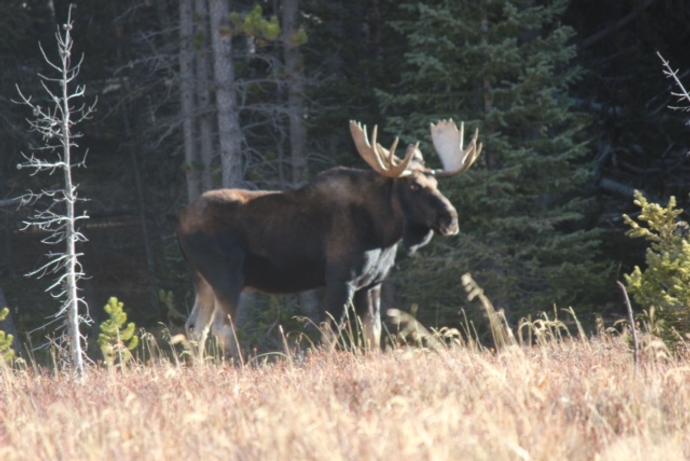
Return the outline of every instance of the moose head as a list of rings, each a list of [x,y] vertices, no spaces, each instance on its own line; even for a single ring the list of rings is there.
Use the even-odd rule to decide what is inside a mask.
[[[482,150],[482,144],[478,142],[478,129],[466,149],[464,145],[464,123],[458,128],[451,118],[430,125],[431,139],[443,166],[440,170],[426,167],[422,153],[419,149],[419,142],[409,145],[403,158],[398,158],[395,153],[400,139],[396,137],[390,148],[386,149],[377,142],[377,125],[372,129],[372,142],[369,141],[366,127],[355,121],[350,121],[350,130],[358,153],[372,169],[382,176],[393,179],[395,194],[405,217],[405,225],[403,243],[410,253],[429,242],[435,232],[444,236],[451,236],[457,234],[459,230],[457,211],[448,199],[439,191],[437,178],[455,176],[468,170],[478,158]]]

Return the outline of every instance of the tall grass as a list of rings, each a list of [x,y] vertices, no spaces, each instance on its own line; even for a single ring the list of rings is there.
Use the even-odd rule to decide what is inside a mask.
[[[4,371],[0,383],[0,456],[3,460],[44,459],[102,460],[107,459],[502,459],[687,459],[690,455],[690,367],[685,359],[646,360],[636,375],[627,345],[619,339],[583,342],[572,340],[529,348],[508,348],[497,353],[454,347],[436,350],[400,348],[381,354],[357,355],[344,352],[316,352],[303,361],[282,361],[242,367],[207,364],[180,367],[173,364],[139,365],[119,371],[92,369],[83,384],[65,374],[53,375],[40,371]]]
[[[393,332],[395,346],[382,353],[355,353],[356,332],[339,347],[319,347],[308,353],[293,351],[287,339],[278,358],[250,357],[240,367],[208,359],[193,353],[173,361],[164,359],[161,347],[143,336],[147,359],[119,369],[92,368],[83,382],[69,375],[33,367],[23,370],[0,369],[0,460],[41,459],[99,460],[110,459],[305,459],[352,460],[375,459],[583,460],[690,459],[690,363],[684,354],[662,354],[650,346],[635,369],[626,335],[603,329],[597,337],[587,338],[572,317],[572,329],[551,314],[525,320],[513,330],[469,277],[463,284],[483,305],[492,329],[493,345],[481,345],[469,322],[457,329],[427,330],[402,312],[390,312],[397,324]]]

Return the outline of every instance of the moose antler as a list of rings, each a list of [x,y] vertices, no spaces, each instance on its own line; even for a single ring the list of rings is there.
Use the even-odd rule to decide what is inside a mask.
[[[377,126],[375,125],[372,131],[372,143],[369,142],[366,127],[352,119],[350,122],[350,131],[358,152],[363,159],[377,172],[383,176],[394,178],[410,174],[408,167],[413,159],[419,143],[408,146],[404,159],[400,160],[395,154],[399,139],[396,137],[389,151],[377,143]]]
[[[434,175],[439,176],[453,176],[467,171],[478,158],[482,150],[483,145],[480,143],[477,147],[478,133],[478,128],[474,134],[472,140],[466,150],[463,148],[464,140],[464,123],[462,123],[459,131],[453,119],[442,120],[436,124],[430,124],[431,135],[434,147],[440,158],[443,165],[443,170],[433,170]]]

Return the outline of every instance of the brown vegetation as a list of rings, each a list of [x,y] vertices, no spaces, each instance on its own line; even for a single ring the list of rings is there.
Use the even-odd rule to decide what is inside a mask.
[[[624,339],[604,338],[590,341],[566,340],[533,347],[508,346],[498,353],[459,346],[434,352],[400,347],[383,354],[366,355],[338,352],[317,352],[302,360],[281,360],[275,363],[241,367],[218,365],[176,366],[168,362],[116,371],[93,369],[82,384],[65,375],[4,370],[0,383],[0,457],[4,460],[27,459],[353,459],[543,459],[687,459],[690,455],[690,365],[686,359],[656,359],[645,357],[637,372]]]

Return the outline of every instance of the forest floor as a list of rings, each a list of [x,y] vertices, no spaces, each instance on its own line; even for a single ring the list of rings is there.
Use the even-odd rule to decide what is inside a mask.
[[[30,369],[25,371],[0,370],[0,458],[4,460],[250,459],[273,460],[303,459],[346,460],[390,459],[415,460],[469,459],[474,460],[611,460],[690,459],[690,360],[679,358],[659,358],[646,353],[636,368],[626,341],[617,336],[586,340],[568,339],[532,347],[508,346],[497,353],[489,350],[457,346],[434,350],[401,347],[382,353],[322,352],[240,367],[219,364],[183,365],[165,361],[113,371],[93,366],[82,382],[70,375]]]

